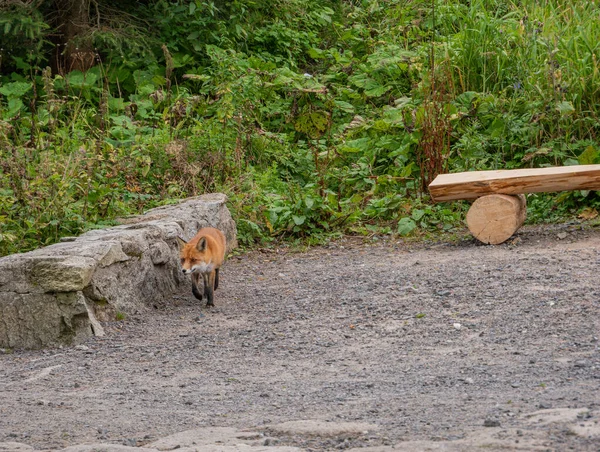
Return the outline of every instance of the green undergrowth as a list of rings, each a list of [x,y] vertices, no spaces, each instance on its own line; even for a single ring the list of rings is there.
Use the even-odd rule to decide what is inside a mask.
[[[52,69],[52,25],[41,11],[33,11],[17,1],[0,13],[0,96],[0,256],[56,242],[60,237],[114,224],[115,218],[206,192],[226,192],[242,246],[249,247],[283,241],[316,244],[347,234],[421,236],[461,230],[468,204],[464,202],[433,204],[425,187],[440,172],[600,163],[600,69],[600,5],[596,2],[563,1],[449,0],[328,1],[288,0],[217,2],[164,0],[122,7],[133,15],[118,16],[85,36],[94,48],[95,65],[85,72]],[[529,223],[554,222],[577,216],[593,221],[600,199],[595,192],[577,191],[528,196]]]

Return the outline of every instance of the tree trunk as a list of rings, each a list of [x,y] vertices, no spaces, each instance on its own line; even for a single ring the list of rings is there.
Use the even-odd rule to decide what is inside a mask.
[[[95,54],[89,37],[85,35],[91,29],[90,18],[90,10],[91,0],[54,0],[58,17],[57,20],[57,29],[59,36],[56,60],[57,72],[66,73],[75,70],[86,71],[94,65],[95,59]]]

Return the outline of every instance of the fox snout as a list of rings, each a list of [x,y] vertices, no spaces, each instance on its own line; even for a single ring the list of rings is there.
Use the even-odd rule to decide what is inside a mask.
[[[183,268],[182,269],[183,274],[202,273],[200,274],[209,273],[215,269],[214,263],[213,265],[212,262],[201,262],[195,264],[190,268],[189,269]]]

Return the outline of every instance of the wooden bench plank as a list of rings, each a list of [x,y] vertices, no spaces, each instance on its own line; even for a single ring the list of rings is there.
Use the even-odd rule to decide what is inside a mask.
[[[433,200],[437,202],[464,199],[474,199],[482,196],[496,193],[513,195],[527,193],[548,192],[572,190],[600,190],[600,165],[581,165],[577,166],[555,167],[509,170],[477,171],[438,175],[428,187]]]

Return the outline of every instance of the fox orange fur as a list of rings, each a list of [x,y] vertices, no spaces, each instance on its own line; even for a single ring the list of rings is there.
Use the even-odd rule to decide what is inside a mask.
[[[210,227],[206,227],[199,230],[195,237],[188,242],[178,237],[182,270],[184,274],[190,274],[192,281],[192,292],[197,299],[202,300],[203,297],[198,288],[199,284],[200,275],[202,275],[204,288],[204,294],[207,300],[207,306],[214,306],[214,290],[218,288],[219,276],[219,270],[224,261],[226,245],[226,239],[224,235],[220,230]]]

